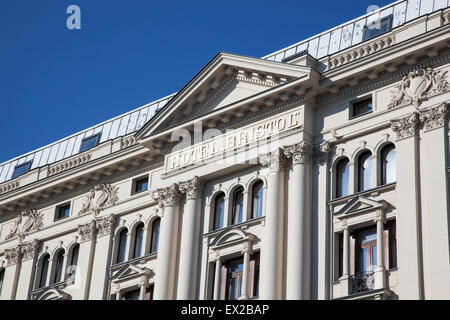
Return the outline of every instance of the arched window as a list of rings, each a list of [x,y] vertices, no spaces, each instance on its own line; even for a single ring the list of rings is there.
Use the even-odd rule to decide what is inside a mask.
[[[125,261],[126,257],[127,237],[127,229],[124,229],[120,232],[119,237],[118,247],[117,254],[117,263],[120,263]]]
[[[371,154],[369,151],[365,151],[359,156],[358,163],[358,191],[363,191],[371,188],[372,184],[371,185],[372,167],[372,161]]]
[[[140,223],[136,228],[135,234],[134,249],[133,258],[136,258],[142,256],[143,243],[144,237],[144,224]]]
[[[395,153],[395,149],[394,145],[391,144],[386,146],[382,149],[381,156],[381,183],[382,185],[394,182],[396,181],[396,174]]]
[[[336,197],[338,198],[346,196],[349,194],[349,160],[346,158],[339,161],[336,166]]]
[[[57,283],[61,281],[63,269],[64,255],[64,250],[60,250],[57,255],[56,258],[56,263],[53,276],[52,283]]]
[[[252,189],[252,218],[257,218],[262,216],[263,206],[263,185],[262,181],[257,181],[254,185]]]
[[[215,200],[214,213],[214,230],[221,229],[224,225],[224,210],[225,200],[224,202],[225,197],[224,193],[220,193],[220,194],[216,196]]]
[[[4,280],[5,270],[6,269],[1,269],[0,272],[0,296],[1,294],[2,288]]]
[[[233,203],[232,222],[233,224],[237,224],[243,221],[243,206],[244,202],[243,198],[243,187],[238,187],[234,192],[233,199]]]
[[[154,220],[152,224],[152,233],[150,249],[150,253],[154,253],[158,251],[159,236],[160,230],[160,218],[158,218]]]
[[[49,261],[50,256],[51,255],[47,254],[42,258],[41,263],[40,273],[39,282],[39,288],[42,288],[46,286],[47,274],[48,273]]]
[[[70,261],[70,265],[66,268],[67,272],[66,277],[68,280],[73,280],[75,277],[77,264],[78,262],[79,248],[79,244],[76,244],[72,249],[71,259]]]

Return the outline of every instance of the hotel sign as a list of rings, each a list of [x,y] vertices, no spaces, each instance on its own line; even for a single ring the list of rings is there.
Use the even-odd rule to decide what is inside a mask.
[[[242,128],[230,131],[220,136],[214,137],[203,142],[197,144],[172,153],[165,156],[165,169],[166,173],[178,169],[194,164],[199,163],[219,155],[225,155],[225,153],[230,152],[237,148],[241,148],[245,146],[263,139],[276,136],[279,134],[295,128],[301,124],[300,117],[301,112],[297,109],[296,111],[292,111],[283,115],[279,115],[270,119]]]

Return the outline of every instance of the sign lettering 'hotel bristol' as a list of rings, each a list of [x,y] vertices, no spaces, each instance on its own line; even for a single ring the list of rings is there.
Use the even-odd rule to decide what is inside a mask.
[[[270,137],[275,137],[282,133],[295,128],[301,124],[300,119],[300,111],[298,110],[274,117],[264,121],[236,130],[231,131],[219,136],[207,140],[201,143],[180,150],[166,156],[165,163],[166,173],[194,164],[199,163],[208,159],[225,154],[237,148],[243,147]]]

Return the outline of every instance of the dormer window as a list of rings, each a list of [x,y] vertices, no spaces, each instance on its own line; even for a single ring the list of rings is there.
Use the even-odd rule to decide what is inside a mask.
[[[365,26],[364,25],[363,34],[363,41],[366,41],[370,39],[374,38],[391,30],[392,26],[392,16],[388,16],[379,20],[369,23]]]
[[[100,133],[95,135],[94,135],[84,139],[82,141],[80,149],[80,152],[83,152],[88,150],[98,145],[98,144],[100,140]]]
[[[28,172],[31,166],[31,161],[25,163],[15,167],[14,170],[12,177],[12,179],[16,178]]]

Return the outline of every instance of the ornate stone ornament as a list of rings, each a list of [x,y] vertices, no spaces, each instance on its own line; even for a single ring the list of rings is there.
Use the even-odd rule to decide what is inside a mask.
[[[92,240],[96,237],[99,237],[111,234],[113,230],[115,221],[115,217],[113,215],[109,215],[109,216],[101,218],[96,218],[91,221],[87,223],[82,225],[78,225],[78,233],[80,236],[80,241],[83,242]]]
[[[391,120],[391,129],[397,134],[397,138],[398,140],[410,137],[415,135],[415,134],[420,122],[418,112],[414,112],[409,115],[403,118],[394,120]]]
[[[35,258],[37,256],[39,249],[39,242],[37,239],[30,242],[18,244],[16,247],[9,249],[5,249],[5,257],[7,266],[11,266],[20,262]]]
[[[79,210],[79,215],[90,212],[94,213],[94,216],[98,216],[99,212],[107,208],[116,205],[119,199],[118,196],[118,188],[114,187],[109,184],[99,184],[90,190],[89,194],[85,200],[80,211]]]
[[[402,103],[412,103],[417,108],[424,99],[433,94],[446,91],[448,87],[447,76],[446,76],[448,72],[441,70],[436,72],[430,68],[425,69],[420,69],[410,72],[407,76],[403,77],[402,82],[391,91],[392,95],[391,101],[387,109],[391,109]]]
[[[284,154],[287,158],[291,158],[291,156],[293,160],[293,164],[297,164],[304,163],[305,159],[311,155],[312,151],[311,145],[306,141],[302,140],[300,143],[284,147]]]
[[[436,107],[425,110],[421,110],[419,118],[422,123],[423,121],[425,131],[427,131],[444,126],[447,120],[448,112],[447,107],[447,103],[442,103]]]
[[[274,151],[266,154],[260,155],[259,156],[259,162],[260,162],[262,166],[268,166],[271,172],[278,172],[283,167],[285,163],[285,159],[283,159],[283,155],[282,150],[278,149]]]
[[[202,193],[203,186],[203,182],[200,180],[198,176],[196,176],[192,179],[184,182],[179,183],[179,189],[181,193],[186,193],[186,199],[197,199],[201,197]]]
[[[29,209],[21,212],[17,218],[15,222],[14,226],[12,226],[9,233],[4,240],[7,240],[17,236],[21,242],[29,232],[36,231],[41,229],[43,225],[43,219],[42,214],[38,213],[36,209]]]
[[[153,193],[152,197],[159,202],[159,207],[162,208],[169,206],[176,206],[180,199],[180,195],[178,183],[177,185],[176,183],[171,186],[166,188],[160,189],[156,189],[158,190]]]

